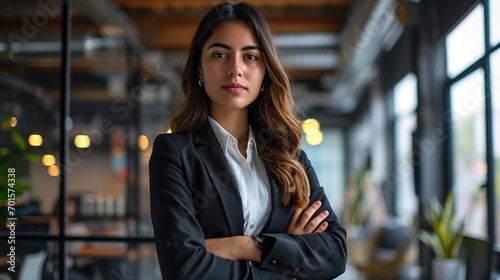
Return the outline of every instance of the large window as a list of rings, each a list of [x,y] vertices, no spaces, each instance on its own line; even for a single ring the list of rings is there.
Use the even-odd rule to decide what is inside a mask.
[[[323,128],[321,129],[323,137],[321,142],[317,145],[310,145],[307,141],[303,141],[302,148],[307,154],[317,174],[320,184],[322,185],[334,211],[339,215],[343,212],[345,206],[344,199],[345,186],[346,182],[345,173],[345,153],[344,134],[341,128]]]
[[[451,95],[451,99],[453,150],[453,170],[454,186],[457,203],[460,217],[467,218],[467,214],[471,213],[471,208],[477,205],[476,197],[479,193],[482,185],[486,184],[486,173],[485,126],[484,91],[484,71],[479,69],[452,85],[450,91]],[[474,217],[468,221],[481,221],[481,227],[467,227],[467,234],[479,237],[486,237],[486,230],[485,226],[486,216]]]
[[[490,80],[491,86],[491,98],[493,110],[492,109],[493,119],[492,121],[493,125],[493,145],[494,159],[495,171],[494,182],[496,197],[496,213],[497,211],[496,220],[497,224],[496,231],[496,241],[500,240],[500,49],[494,52],[490,58],[491,72]]]
[[[413,155],[413,133],[416,128],[417,89],[417,83],[415,75],[410,73],[395,85],[393,92],[395,128],[395,170],[397,179],[395,182],[395,207],[397,216],[411,222],[417,210],[417,198],[415,194],[413,160],[412,153]]]
[[[449,80],[450,105],[449,112],[445,117],[451,128],[451,140],[452,146],[450,158],[452,188],[456,195],[457,208],[459,212],[459,218],[466,221],[465,233],[470,236],[482,239],[488,239],[487,220],[487,202],[494,202],[495,198],[486,196],[487,191],[495,189],[497,206],[500,190],[494,178],[499,176],[498,161],[498,133],[499,127],[498,112],[499,108],[497,79],[499,72],[498,44],[500,40],[499,20],[500,4],[497,0],[486,0],[475,7],[446,37],[447,69]],[[497,244],[500,236],[500,207],[496,206],[496,212]],[[488,1],[487,10],[483,3]],[[487,14],[490,21],[484,21]]]
[[[489,0],[489,16],[490,22],[489,26],[490,30],[490,44],[491,46],[495,46],[496,44],[500,43],[500,1],[496,0]]]
[[[483,56],[485,51],[484,42],[484,10],[482,5],[479,5],[446,37],[447,71],[449,77],[452,78]]]

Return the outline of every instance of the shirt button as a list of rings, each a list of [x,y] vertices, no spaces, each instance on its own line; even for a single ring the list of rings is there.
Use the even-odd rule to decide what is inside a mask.
[[[269,262],[273,265],[276,265],[277,263],[277,261],[275,260],[271,260],[271,262]]]
[[[236,141],[234,139],[232,142],[233,145],[236,145]]]
[[[301,270],[300,269],[296,267],[296,268],[293,269],[294,274],[295,273],[297,273]]]
[[[250,229],[254,229],[255,228],[255,224],[251,224],[250,227]]]

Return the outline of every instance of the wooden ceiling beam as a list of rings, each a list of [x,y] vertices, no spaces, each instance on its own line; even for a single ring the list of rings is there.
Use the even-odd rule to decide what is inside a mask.
[[[145,45],[149,49],[168,51],[173,50],[184,50],[188,49],[197,27],[201,19],[196,17],[186,17],[150,16],[146,17],[142,16],[137,16],[132,18],[134,25],[140,34],[141,40]],[[306,15],[269,15],[267,18],[270,27],[275,34],[326,33],[339,33],[343,25],[343,19],[338,17],[333,17],[330,15],[304,14]]]
[[[62,31],[61,22],[60,18],[50,18],[47,23],[41,26],[34,25],[32,20],[27,20],[31,25],[29,26],[23,21],[20,18],[10,17],[6,18],[0,19],[0,29],[6,33],[13,32],[19,35],[22,35],[24,30],[27,30],[24,32],[31,32],[35,34],[50,33],[58,34]],[[99,29],[100,27],[96,25],[86,17],[73,17],[71,26],[72,32],[86,32],[99,33]],[[34,27],[37,30],[33,30]]]
[[[212,0],[172,0],[168,1],[148,0],[114,0],[115,4],[121,7],[133,9],[146,9],[158,11],[163,11],[171,9],[176,10],[205,9],[213,7],[216,2]],[[335,7],[339,7],[341,8],[351,6],[351,0],[306,0],[308,1],[300,0],[275,0],[271,1],[267,0],[252,0],[247,2],[258,8],[285,8],[290,7],[313,8]]]

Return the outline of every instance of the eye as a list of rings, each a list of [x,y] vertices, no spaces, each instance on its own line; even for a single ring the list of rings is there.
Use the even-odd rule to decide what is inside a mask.
[[[246,59],[251,60],[258,60],[258,57],[257,56],[252,54],[249,54],[245,56]]]
[[[212,56],[212,57],[217,58],[223,58],[227,56],[223,53],[221,52],[220,52],[215,52]]]

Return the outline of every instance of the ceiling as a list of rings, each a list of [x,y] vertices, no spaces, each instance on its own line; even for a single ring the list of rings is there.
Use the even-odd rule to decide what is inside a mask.
[[[337,59],[338,36],[344,26],[350,10],[351,0],[312,0],[308,1],[288,0],[275,1],[263,0],[248,1],[261,11],[276,36],[277,42],[283,53],[284,59],[295,67],[295,78],[302,79],[316,79],[327,73],[334,71],[338,64]],[[125,13],[138,33],[139,39],[147,49],[165,53],[186,53],[196,29],[203,16],[214,4],[214,0],[166,1],[144,0],[113,0],[114,4]],[[311,38],[313,33],[318,39]]]
[[[384,10],[395,3],[405,3],[404,0],[250,0],[246,1],[258,8],[268,22],[273,32],[284,63],[291,75],[295,90],[299,93],[299,102],[305,109],[326,106],[330,112],[349,112],[357,101],[354,92],[361,91],[350,86],[352,76],[359,78],[354,82],[359,86],[363,84],[359,79],[364,75],[351,75],[358,70],[350,66],[357,56],[366,64],[371,58],[351,51],[360,47],[355,44],[364,35],[363,28],[373,19],[380,26]],[[190,42],[197,26],[203,16],[217,1],[209,0],[74,0],[72,22],[72,75],[76,77],[75,82],[82,86],[106,84],[107,77],[123,71],[126,66],[124,39],[134,52],[143,57],[142,66],[162,74],[168,72],[166,79],[177,85],[179,77]],[[55,85],[54,92],[58,91],[56,82],[48,77],[50,72],[58,73],[59,65],[60,12],[58,7],[40,6],[44,1],[32,0],[0,1],[0,75],[8,75],[19,78],[29,77],[30,82],[45,89]],[[387,30],[380,27],[376,34],[364,36],[372,53],[376,53],[378,48],[370,42],[374,42],[382,46],[388,39]],[[95,97],[99,94],[82,94],[81,98]],[[31,31],[29,24],[39,23]],[[335,88],[343,88],[342,93],[336,93]],[[376,9],[383,11],[377,18]],[[375,40],[384,34],[384,39]],[[365,73],[366,79],[371,75]],[[390,21],[389,26],[395,25]],[[350,93],[346,99],[346,92]]]

